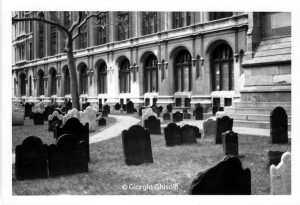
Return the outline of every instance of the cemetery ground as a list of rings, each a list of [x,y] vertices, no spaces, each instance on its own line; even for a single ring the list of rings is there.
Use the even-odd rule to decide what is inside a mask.
[[[137,166],[126,166],[124,159],[121,136],[90,145],[90,153],[89,172],[65,176],[44,179],[22,180],[16,180],[14,173],[14,163],[12,170],[12,191],[18,195],[121,195],[163,195],[167,194],[176,195],[183,195],[187,194],[193,180],[199,172],[204,171],[214,166],[225,158],[223,152],[222,145],[215,145],[213,138],[205,138],[197,139],[197,144],[166,147],[163,132],[159,135],[151,135],[151,141],[153,157],[153,164],[145,164]],[[291,138],[288,144],[278,145],[271,145],[269,137],[246,135],[239,134],[239,157],[242,163],[243,168],[249,168],[251,171],[251,190],[253,195],[265,195],[270,194],[270,179],[268,163],[268,150],[291,151]],[[13,127],[13,151],[16,145],[21,143],[23,139],[31,135],[35,135],[41,138],[44,143],[49,144],[53,142],[53,132],[47,132],[47,125],[41,126],[28,125],[27,119],[24,126],[19,126]],[[142,186],[154,186],[158,184],[164,186],[176,185],[174,189],[148,189],[144,191]],[[122,188],[127,184],[127,189]]]

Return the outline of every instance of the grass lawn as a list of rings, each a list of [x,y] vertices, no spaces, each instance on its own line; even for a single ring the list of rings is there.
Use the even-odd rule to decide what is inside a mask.
[[[85,173],[46,179],[24,180],[20,181],[15,179],[13,166],[13,174],[12,178],[13,190],[17,195],[58,195],[62,194],[81,195],[115,195],[119,194],[124,195],[163,195],[167,194],[178,195],[182,195],[187,194],[192,181],[196,176],[198,172],[203,171],[215,165],[226,157],[223,156],[222,145],[215,145],[212,138],[197,139],[197,144],[171,147],[165,147],[164,135],[151,135],[152,150],[154,163],[135,166],[127,166],[124,161],[121,136],[90,145],[90,151],[91,161],[89,164],[89,172]],[[291,142],[285,145],[270,145],[268,137],[240,136],[239,137],[239,148],[240,158],[244,168],[250,168],[251,172],[251,178],[252,194],[259,195],[263,195],[270,194],[270,183],[269,170],[267,167],[267,150],[291,151]],[[177,184],[178,189],[168,190],[148,190],[144,191],[136,186],[143,185],[150,185],[155,186],[156,184],[167,185]],[[137,185],[132,189],[122,189],[123,184],[129,186],[130,184]]]

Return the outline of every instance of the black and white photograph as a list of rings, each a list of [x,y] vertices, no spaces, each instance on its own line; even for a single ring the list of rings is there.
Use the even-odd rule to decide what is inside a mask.
[[[297,63],[292,65],[292,53],[299,42],[293,26],[298,23],[292,3],[285,7],[274,4],[274,9],[265,5],[253,7],[222,6],[203,8],[201,1],[169,2],[170,7],[159,6],[159,1],[139,3],[136,8],[133,1],[114,4],[106,1],[103,7],[100,2],[94,1],[88,6],[79,6],[89,2],[77,1],[48,6],[41,3],[37,6],[31,1],[29,5],[14,5],[5,1],[2,18],[2,31],[1,104],[2,160],[2,200],[4,204],[32,204],[32,200],[42,197],[48,205],[59,196],[64,202],[85,203],[109,203],[121,196],[115,203],[164,203],[156,196],[165,196],[174,203],[189,203],[196,204],[219,203],[230,204],[234,202],[252,203],[260,197],[260,203],[295,203],[300,201],[296,194],[299,189],[297,150],[297,127],[291,125],[297,116],[294,101],[292,119],[292,100],[297,100]],[[110,198],[102,202],[95,199],[105,196]],[[218,200],[212,202],[213,195],[217,195]],[[190,195],[206,195],[204,203],[203,197]],[[299,61],[293,52],[293,60]]]

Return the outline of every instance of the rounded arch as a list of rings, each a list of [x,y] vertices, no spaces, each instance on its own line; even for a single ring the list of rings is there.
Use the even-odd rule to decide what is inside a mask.
[[[144,57],[142,58],[143,62],[142,61],[143,69],[143,79],[144,89],[144,93],[151,92],[158,92],[158,60],[156,55],[152,52],[147,52],[149,53],[145,53]]]
[[[70,74],[69,70],[68,65],[64,65],[62,68],[62,87],[63,95],[67,95],[71,93],[71,89],[70,91],[71,85],[70,78]]]
[[[49,70],[49,76],[50,92],[50,96],[58,94],[57,93],[57,72],[55,68],[53,67],[52,66]]]
[[[44,80],[45,74],[43,70],[44,69],[39,69],[37,73],[37,92],[38,96],[44,95]]]
[[[205,54],[208,55],[212,54],[212,53],[216,48],[218,46],[221,44],[226,44],[231,48],[233,48],[233,46],[228,40],[224,39],[213,39],[215,40],[211,40],[207,45],[205,49]]]
[[[88,92],[88,69],[87,65],[83,62],[81,62],[78,66],[77,68],[79,72],[79,81],[80,85],[79,86],[80,90],[80,94],[87,94]]]
[[[119,87],[120,93],[130,93],[131,91],[131,83],[130,66],[130,61],[124,56],[125,57],[120,57],[117,62],[118,62],[119,76]]]
[[[129,57],[125,55],[121,54],[123,55],[119,55],[116,59],[116,61],[115,61],[118,68],[120,68],[120,63],[125,59],[127,59],[130,63],[129,58]]]
[[[32,96],[32,77],[30,74],[28,79],[29,85],[29,96]]]
[[[190,48],[184,45],[179,45],[175,46],[171,51],[170,54],[169,59],[173,59],[177,56],[179,52],[183,50],[187,50],[190,54],[192,53]]]
[[[102,59],[100,59],[96,62],[95,67],[97,75],[97,90],[98,94],[103,94],[107,93],[107,66],[106,62]]]
[[[22,96],[26,96],[26,74],[23,72],[22,71],[19,75],[19,80],[20,88],[19,86],[20,91],[20,95]]]
[[[144,63],[147,58],[151,55],[152,55],[156,56],[157,59],[157,57],[154,52],[152,51],[145,51],[140,55],[139,59],[139,63]]]

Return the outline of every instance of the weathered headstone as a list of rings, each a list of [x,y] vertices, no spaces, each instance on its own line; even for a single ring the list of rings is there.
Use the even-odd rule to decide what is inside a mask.
[[[67,114],[63,116],[63,124],[65,124],[67,120],[71,118],[75,118],[80,119],[80,114],[76,108],[72,108],[74,109],[69,110]]]
[[[190,113],[186,111],[187,112],[183,112],[183,119],[191,119],[191,114]]]
[[[101,115],[103,117],[108,117],[108,111],[106,110],[102,110]]]
[[[180,128],[180,126],[179,126],[174,123],[169,123],[164,129],[164,135],[166,143],[166,146],[170,146],[181,145],[182,143]]]
[[[199,104],[197,107],[196,105],[195,112],[195,119],[198,120],[203,120],[203,110],[201,106]]]
[[[38,112],[36,113],[34,113],[33,118],[34,125],[44,125],[44,118],[43,114],[42,114]]]
[[[203,121],[203,129],[204,137],[214,137],[216,136],[217,126],[217,120],[216,120],[213,118],[208,118],[207,120]]]
[[[288,121],[286,112],[281,106],[277,107],[271,112],[270,117],[270,136],[271,144],[279,144],[288,143]]]
[[[147,128],[150,132],[150,134],[161,134],[161,124],[159,119],[158,119],[154,116],[150,116],[149,118],[144,121],[145,128]]]
[[[59,114],[58,111],[54,111],[53,114],[48,116],[48,131],[51,132],[53,131],[56,125],[61,126],[63,122],[63,115]]]
[[[106,124],[106,119],[104,118],[100,118],[98,121],[98,125],[101,126],[105,126]]]
[[[231,156],[226,158],[215,166],[203,172],[198,173],[197,177],[193,181],[190,189],[188,194],[195,195],[251,195],[251,172],[248,168],[244,169],[242,168],[242,164],[240,160],[235,157]]]
[[[272,164],[276,166],[280,163],[282,155],[284,154],[284,152],[278,151],[268,151],[268,167],[267,165],[268,169]]]
[[[167,107],[166,107],[169,113],[172,113],[172,105],[170,104],[168,104]]]
[[[119,110],[121,107],[122,106],[118,103],[116,103],[114,107],[115,110]]]
[[[183,114],[178,111],[174,113],[173,114],[173,122],[178,122],[182,121],[183,117],[182,119],[183,115]]]
[[[281,158],[281,162],[277,166],[271,165],[270,170],[270,176],[271,194],[274,195],[291,195],[291,152],[287,152],[283,154]]]
[[[133,114],[134,112],[134,105],[132,101],[128,101],[126,106],[127,110],[126,108],[127,114]]]
[[[142,126],[138,125],[132,125],[128,130],[124,130],[122,133],[122,138],[123,150],[125,159],[125,163],[128,165],[138,165],[144,163],[153,163],[153,159],[152,152],[150,136],[149,130],[143,128]]]
[[[103,111],[106,111],[109,115],[110,111],[110,107],[107,103],[105,106],[104,104]]]
[[[144,126],[144,121],[150,117],[151,116],[155,116],[157,119],[157,114],[153,112],[152,108],[148,108],[142,116],[142,123],[141,121],[143,128]]]
[[[170,113],[166,112],[168,113],[164,113],[163,116],[163,120],[171,120],[171,118]]]
[[[196,136],[197,138],[197,135],[196,130],[193,128],[194,127],[187,124],[185,124],[185,125],[181,127],[181,134],[182,144],[190,144],[197,143]]]
[[[222,134],[223,154],[226,155],[238,156],[238,134],[232,131],[228,131]]]
[[[88,154],[88,145],[86,141],[80,141],[78,136],[75,136],[71,134],[64,134],[58,138],[56,145],[52,144],[49,147],[49,175],[52,177],[64,175],[84,172],[88,172],[88,162],[89,158]]]
[[[32,112],[32,104],[28,103],[26,103],[25,106],[25,117],[30,117],[30,116]]]
[[[160,109],[159,111],[158,107],[154,106],[152,108],[153,112],[157,114],[158,117],[160,117]]]
[[[24,119],[25,115],[24,110],[18,107],[13,107],[12,112],[12,126],[23,126],[24,124]]]
[[[93,109],[89,106],[84,110],[85,111],[81,113],[80,117],[80,121],[83,125],[87,123],[89,124],[89,131],[94,132],[96,130],[97,124],[96,118],[96,114]]]
[[[44,178],[48,177],[48,169],[47,165],[48,151],[48,147],[47,145],[42,143],[42,142],[39,137],[34,136],[30,136],[23,140],[22,145],[17,145],[16,147],[15,170],[15,174],[17,179],[25,179],[40,178]]]
[[[53,113],[55,109],[54,106],[48,106],[46,107],[45,108],[45,109],[43,113],[44,121],[48,121],[48,116],[52,114]]]
[[[217,118],[217,130],[214,140],[216,145],[217,144],[222,144],[222,133],[226,132],[227,131],[232,131],[233,121],[233,119],[232,119],[227,116],[223,116],[222,118]]]

